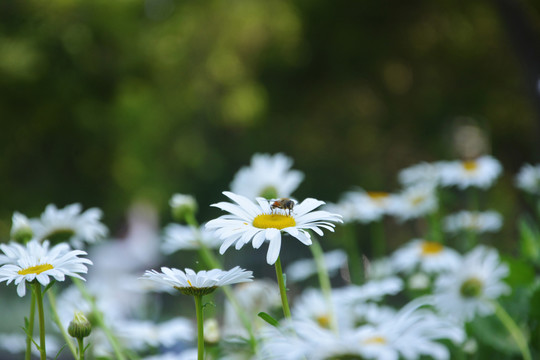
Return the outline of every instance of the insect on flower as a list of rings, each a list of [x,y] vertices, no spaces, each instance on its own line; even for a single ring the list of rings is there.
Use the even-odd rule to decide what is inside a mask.
[[[288,211],[288,215],[290,215],[293,209],[295,204],[294,200],[292,200],[288,198],[281,198],[276,200],[272,200],[270,205],[272,212],[277,208],[279,209],[286,210]]]

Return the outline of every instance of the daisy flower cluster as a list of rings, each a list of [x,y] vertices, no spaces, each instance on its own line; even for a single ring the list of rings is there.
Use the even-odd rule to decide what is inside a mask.
[[[65,342],[73,358],[103,359],[292,360],[397,359],[518,358],[532,360],[540,351],[534,340],[540,318],[534,309],[540,292],[535,270],[540,266],[540,229],[529,215],[518,220],[519,259],[496,248],[498,234],[507,234],[510,219],[503,220],[504,210],[486,200],[502,173],[502,165],[492,156],[449,161],[423,162],[404,169],[396,175],[396,191],[369,191],[359,184],[333,204],[313,197],[298,198],[293,195],[304,179],[304,173],[293,168],[293,159],[282,154],[254,154],[249,165],[241,168],[230,183],[230,188],[215,191],[215,201],[207,206],[217,215],[199,223],[196,212],[203,207],[189,194],[174,194],[169,201],[173,221],[160,227],[156,214],[149,210],[130,212],[127,235],[122,239],[109,239],[99,208],[84,210],[78,203],[60,209],[50,204],[38,219],[14,212],[9,243],[0,244],[0,282],[14,289],[15,298],[26,297],[31,288],[31,312],[16,348],[5,344],[15,334],[0,334],[0,347],[14,353],[36,353],[44,360]],[[537,165],[525,165],[515,177],[516,188],[525,192],[529,200],[539,201]],[[55,322],[46,339],[41,321]],[[52,312],[45,318],[43,301],[48,301]],[[73,286],[53,286],[72,278]],[[29,324],[40,324],[39,332]]]

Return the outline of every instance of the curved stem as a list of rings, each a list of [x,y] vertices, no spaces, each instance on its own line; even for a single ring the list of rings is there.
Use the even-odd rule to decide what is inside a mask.
[[[102,312],[98,309],[94,299],[88,292],[81,280],[76,278],[71,279],[76,285],[83,296],[88,302],[91,306],[92,312],[95,318],[96,323],[101,329],[105,334],[109,342],[112,347],[115,354],[117,360],[125,360],[126,358],[121,347],[116,338],[110,329],[104,321]]]
[[[74,357],[77,358],[77,352],[76,348],[63,325],[59,317],[56,307],[56,301],[54,292],[50,288],[47,293],[53,319],[60,331],[65,341]]]
[[[291,314],[288,302],[284,277],[283,274],[280,258],[279,255],[275,264],[276,274],[276,275],[280,291],[281,298],[284,315],[287,318],[291,318]]]
[[[498,302],[494,301],[493,303],[495,307],[495,314],[500,320],[514,339],[520,350],[524,360],[531,360],[532,358],[528,346],[527,341],[523,333],[512,318],[506,311]]]
[[[46,360],[45,332],[45,322],[44,318],[43,299],[41,289],[41,284],[36,281],[33,284],[33,290],[35,293],[38,312],[39,323],[40,343],[39,349],[40,353],[40,360]]]
[[[77,359],[80,360],[84,360],[84,347],[83,338],[81,337],[77,339],[79,351],[79,355]]]
[[[25,360],[30,360],[31,358],[31,353],[33,334],[33,330],[35,319],[35,307],[36,299],[35,292],[33,291],[31,292],[31,296],[30,313],[28,323],[26,331],[27,335],[26,342],[26,347]]]
[[[202,299],[202,295],[194,295],[195,300],[196,312],[198,338],[197,342],[198,348],[198,355],[197,360],[204,360],[204,333],[203,312]]]
[[[338,332],[338,328],[335,316],[331,293],[332,292],[330,280],[324,259],[324,254],[320,245],[318,241],[317,241],[312,234],[312,244],[310,247],[316,264],[319,282],[320,284],[321,290],[325,299],[330,319],[330,325],[332,330],[337,334]]]

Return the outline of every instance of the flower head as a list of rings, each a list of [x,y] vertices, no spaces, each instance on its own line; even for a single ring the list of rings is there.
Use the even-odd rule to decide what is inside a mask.
[[[175,218],[179,220],[185,220],[187,216],[195,214],[197,210],[198,205],[196,200],[193,196],[189,195],[179,194],[175,194],[170,198],[169,204],[171,207],[172,213]]]
[[[68,241],[76,248],[82,248],[85,242],[92,243],[106,236],[108,231],[105,225],[101,223],[102,211],[97,208],[92,208],[82,212],[82,206],[77,203],[66,206],[62,209],[59,209],[54,205],[50,203],[42,214],[40,219],[34,219],[30,220],[36,238],[43,240],[47,239],[54,240]]]
[[[440,167],[440,181],[442,186],[456,186],[460,189],[464,189],[471,186],[486,189],[490,187],[502,172],[502,167],[499,161],[490,156],[483,156],[473,160],[441,162]]]
[[[161,247],[162,251],[166,254],[171,254],[180,250],[188,250],[199,249],[203,245],[209,248],[215,248],[221,245],[221,240],[205,227],[204,225],[199,228],[193,226],[189,226],[177,224],[168,224],[164,230],[164,241]]]
[[[497,251],[483,246],[478,246],[464,257],[462,264],[450,272],[441,275],[437,278],[433,297],[435,306],[443,313],[465,321],[471,320],[477,315],[485,316],[493,313],[494,309],[491,301],[510,291],[509,287],[501,280],[509,274],[509,269],[507,265],[501,263]]]
[[[526,192],[533,194],[540,194],[540,164],[535,165],[525,164],[521,168],[515,178],[515,183],[518,188]]]
[[[237,266],[227,272],[219,269],[215,269],[207,271],[203,270],[196,273],[191,269],[187,268],[183,271],[178,269],[165,267],[161,268],[162,274],[154,270],[147,270],[141,279],[148,279],[166,287],[171,287],[187,295],[205,295],[214,291],[217,287],[227,285],[244,282],[252,281],[252,273]]]
[[[10,234],[12,239],[20,243],[25,243],[30,240],[33,236],[33,230],[31,226],[30,221],[25,215],[18,212],[14,212],[12,219],[12,226]]]
[[[392,197],[391,193],[375,191],[365,191],[361,189],[350,191],[345,193],[337,204],[331,204],[325,208],[330,211],[336,211],[342,214],[345,222],[355,222],[368,223],[378,221],[387,213],[389,201]]]
[[[221,255],[234,243],[237,250],[247,243],[251,241],[254,248],[259,248],[266,239],[270,242],[266,260],[268,264],[275,264],[280,253],[282,232],[291,235],[306,245],[312,245],[311,237],[308,230],[312,230],[319,235],[323,236],[322,228],[332,231],[335,226],[333,222],[341,222],[341,216],[325,211],[312,211],[325,202],[309,198],[294,206],[293,211],[271,209],[270,203],[265,198],[257,198],[258,206],[245,197],[229,192],[224,192],[222,193],[237,203],[222,202],[212,205],[230,213],[210,221],[206,224],[207,228],[214,229],[223,242],[220,248]]]
[[[37,281],[45,286],[49,284],[51,276],[58,281],[64,281],[66,276],[76,277],[85,280],[78,273],[87,273],[87,268],[85,264],[92,264],[91,260],[84,258],[80,258],[79,255],[86,255],[86,252],[79,250],[70,250],[69,246],[65,243],[59,244],[49,249],[49,241],[44,241],[42,244],[35,240],[33,240],[27,244],[25,251],[17,244],[1,244],[0,249],[14,261],[4,265],[0,268],[0,282],[5,281],[9,284],[12,282],[17,286],[17,292],[20,297],[24,296],[26,292],[26,282]],[[15,261],[14,257],[15,255],[19,256]]]
[[[244,167],[237,172],[231,184],[231,188],[232,192],[246,197],[252,199],[258,197],[263,197],[269,199],[273,198],[288,197],[293,193],[302,181],[304,177],[303,173],[297,170],[290,170],[293,162],[292,159],[280,153],[274,155],[264,154],[253,154],[250,167]]]
[[[501,229],[502,223],[502,217],[498,212],[492,211],[477,212],[469,211],[461,211],[457,213],[449,215],[444,219],[444,230],[450,233],[457,233],[464,230],[467,231],[471,231],[477,233],[495,232]]]
[[[399,249],[393,254],[392,259],[395,270],[410,273],[416,270],[420,270],[429,273],[438,273],[453,269],[461,264],[461,257],[458,252],[437,242],[426,241],[421,239],[415,239]]]
[[[400,193],[390,198],[387,212],[397,217],[400,221],[404,221],[415,218],[421,217],[436,211],[438,206],[438,202],[435,190],[432,184],[418,184],[405,189]]]

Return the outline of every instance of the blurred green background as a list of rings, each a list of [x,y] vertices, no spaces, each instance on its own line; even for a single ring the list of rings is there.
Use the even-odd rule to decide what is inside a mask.
[[[407,1],[233,0],[221,1],[167,0],[19,1],[0,1],[0,189],[0,232],[6,240],[13,210],[37,217],[49,202],[62,206],[75,202],[102,208],[113,234],[123,221],[126,209],[138,198],[154,204],[163,216],[168,216],[168,200],[174,192],[195,194],[201,205],[201,221],[211,213],[207,205],[224,199],[220,192],[227,189],[235,172],[257,152],[283,152],[295,159],[295,167],[307,175],[302,187],[295,193],[298,198],[309,196],[332,201],[354,185],[373,190],[396,190],[396,171],[415,162],[457,158],[452,142],[453,128],[462,121],[476,123],[488,132],[491,152],[502,162],[508,175],[498,184],[505,192],[512,187],[512,175],[525,162],[537,162],[539,132],[538,93],[534,94],[535,59],[539,40],[540,3],[532,0],[468,1]]]

